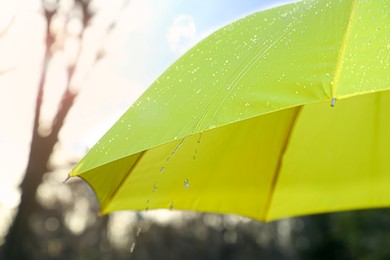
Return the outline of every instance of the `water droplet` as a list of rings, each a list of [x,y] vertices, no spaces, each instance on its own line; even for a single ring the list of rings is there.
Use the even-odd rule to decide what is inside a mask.
[[[161,175],[165,170],[165,167],[161,167],[160,172]],[[168,162],[170,158],[168,158],[167,160]]]
[[[203,133],[201,132],[197,142],[198,144],[202,141],[201,140]]]
[[[169,206],[169,210],[173,210],[174,208],[174,203],[175,202],[171,201]]]
[[[178,145],[173,152],[172,151],[171,157],[175,156],[175,154],[180,148],[183,144],[184,142],[187,138],[187,136],[185,136]]]
[[[227,86],[227,90],[230,90],[231,88],[231,84],[230,84]]]
[[[335,106],[336,98],[332,98],[331,103],[331,107],[334,107]]]
[[[153,188],[153,192],[156,192],[157,190],[157,182],[154,182]]]
[[[135,246],[135,242],[133,242],[130,247],[130,253],[133,253]]]
[[[137,238],[140,234],[142,230],[142,228],[140,227],[138,227],[136,233]]]
[[[189,181],[190,180],[186,179],[184,181],[184,187],[185,189],[189,189],[190,186]]]
[[[250,106],[250,104],[251,103],[247,102],[245,104],[246,107]]]

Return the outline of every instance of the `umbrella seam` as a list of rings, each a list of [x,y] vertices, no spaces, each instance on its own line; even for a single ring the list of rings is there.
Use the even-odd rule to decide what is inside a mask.
[[[102,213],[106,207],[107,209],[107,207],[117,194],[125,181],[127,180],[130,175],[130,174],[134,168],[135,168],[143,157],[146,152],[147,151],[143,151],[136,160],[127,172],[115,189],[111,194],[109,198],[105,200],[104,206],[102,205],[101,209]]]
[[[340,77],[342,64],[342,60],[344,60],[345,52],[346,48],[348,44],[351,32],[351,29],[353,22],[355,19],[356,0],[352,0],[351,6],[349,14],[349,18],[346,30],[343,37],[337,59],[336,64],[335,70],[333,78],[331,82],[331,92],[332,98],[336,98],[336,90],[337,90]]]
[[[279,156],[274,173],[274,176],[271,183],[271,187],[269,192],[268,199],[264,208],[264,213],[262,219],[267,222],[270,207],[272,202],[275,189],[277,182],[279,178],[281,168],[283,159],[286,151],[289,145],[291,135],[295,126],[300,113],[302,108],[302,106],[297,107],[297,108],[292,120],[288,129],[287,135],[286,137]]]

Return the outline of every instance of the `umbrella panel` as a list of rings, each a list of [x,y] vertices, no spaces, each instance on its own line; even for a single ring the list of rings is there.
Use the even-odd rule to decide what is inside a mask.
[[[359,208],[383,207],[390,204],[390,191],[386,184],[390,183],[390,165],[387,159],[390,149],[390,115],[386,112],[390,110],[390,92],[380,92],[338,101],[335,108],[331,108],[328,103],[319,103],[284,110],[217,128],[187,137],[113,162],[87,173],[83,176],[95,189],[102,206],[102,213],[108,213],[112,211],[130,209],[138,210],[164,208],[238,214],[265,221],[291,216]]]
[[[189,210],[197,210],[209,212],[232,213],[232,205],[235,213],[256,218],[264,217],[272,190],[275,174],[278,170],[279,164],[279,156],[283,150],[298,109],[289,109],[250,120],[246,120],[185,138],[144,152],[137,164],[128,175],[122,186],[116,192],[112,199],[102,211],[106,213],[112,211],[130,208],[135,209],[171,208]]]
[[[338,101],[334,109],[329,108],[323,103],[304,106],[297,121],[284,157],[267,220],[277,219],[281,217],[355,209],[385,207],[390,205],[390,191],[389,187],[390,179],[390,91],[385,91]]]

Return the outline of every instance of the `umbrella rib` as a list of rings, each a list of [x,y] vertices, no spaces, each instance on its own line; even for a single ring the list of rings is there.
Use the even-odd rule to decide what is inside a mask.
[[[336,62],[336,65],[334,74],[333,79],[331,83],[331,94],[334,99],[336,96],[336,92],[338,85],[341,73],[342,62],[344,59],[346,49],[351,34],[352,24],[355,19],[356,9],[356,0],[353,0],[351,4],[351,5],[347,27],[343,38],[341,43],[340,50],[338,54],[338,58]]]
[[[102,205],[102,210],[103,212],[103,208],[106,208],[116,195],[124,183],[125,182],[132,171],[138,164],[146,152],[147,151],[143,151],[138,157],[131,167],[129,169],[118,185],[117,185],[115,189],[111,194],[109,198],[108,198],[104,204],[104,207]]]
[[[267,221],[269,210],[271,206],[276,185],[279,178],[282,162],[284,156],[286,151],[289,144],[290,138],[302,108],[302,106],[300,106],[295,109],[294,114],[292,117],[291,122],[288,128],[286,137],[283,145],[278,159],[273,177],[271,184],[271,186],[264,210],[264,213],[262,219],[265,221]]]

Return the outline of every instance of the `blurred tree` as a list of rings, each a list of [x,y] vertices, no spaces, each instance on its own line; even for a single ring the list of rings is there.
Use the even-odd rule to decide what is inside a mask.
[[[372,209],[370,210],[359,210],[307,216],[295,219],[301,221],[303,225],[298,229],[293,232],[293,245],[300,259],[390,259],[390,232],[390,219],[389,217],[390,209]]]
[[[64,124],[66,117],[74,102],[78,92],[80,82],[76,82],[72,81],[84,49],[82,45],[84,35],[91,23],[96,11],[90,0],[76,0],[72,1],[58,0],[43,0],[42,5],[42,11],[46,24],[45,49],[42,70],[36,98],[35,115],[32,133],[32,138],[27,167],[24,178],[20,186],[21,196],[21,201],[15,218],[6,237],[6,241],[3,250],[6,259],[30,259],[35,257],[31,254],[37,242],[32,231],[31,220],[35,213],[39,212],[40,206],[36,199],[37,188],[41,184],[44,174],[52,170],[48,167],[50,157],[57,142],[59,133]],[[56,113],[48,128],[42,125],[42,118],[41,114],[44,101],[44,95],[46,80],[49,73],[50,63],[55,55],[63,51],[67,40],[72,40],[77,43],[78,47],[73,56],[68,59],[66,65],[67,78],[66,87]],[[93,65],[103,56],[100,48],[94,55]],[[110,22],[103,30],[108,34],[113,27],[114,23]],[[108,220],[103,220],[104,224]]]

